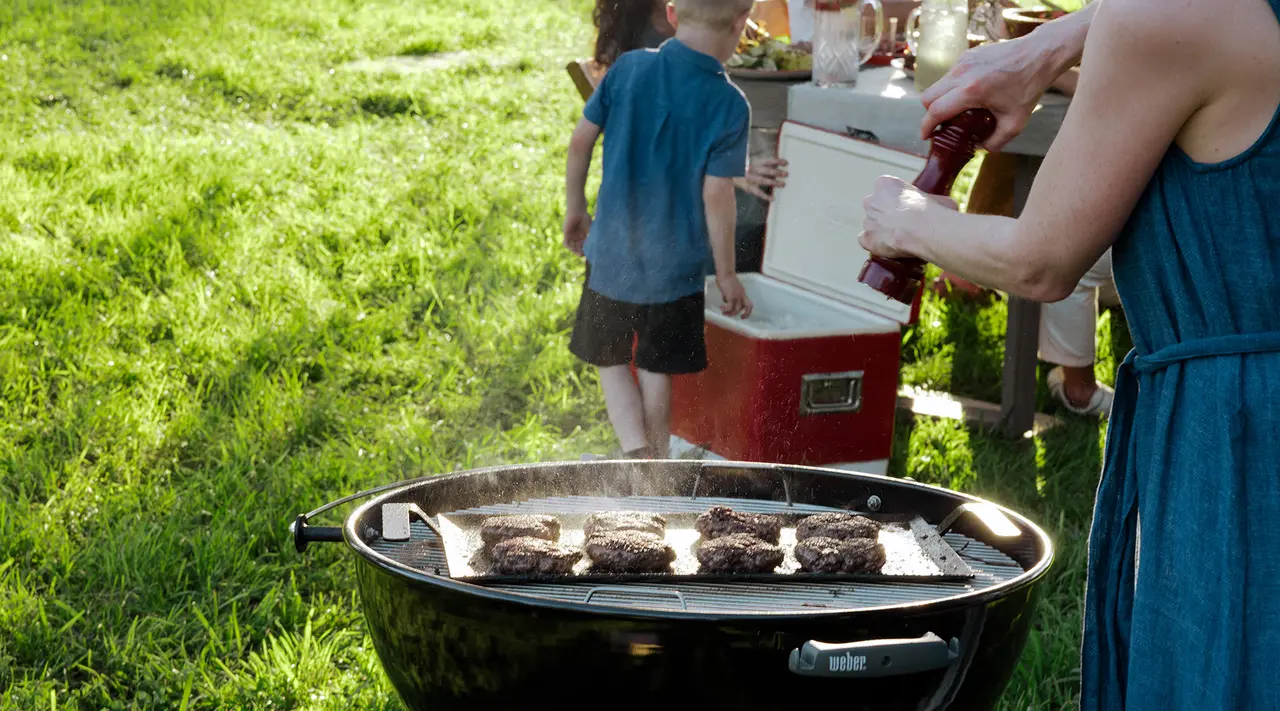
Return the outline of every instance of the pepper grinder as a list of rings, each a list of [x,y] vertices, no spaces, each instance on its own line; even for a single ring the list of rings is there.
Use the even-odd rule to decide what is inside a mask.
[[[994,115],[985,109],[971,109],[942,124],[934,132],[926,165],[912,185],[930,195],[949,195],[956,178],[974,156],[979,145],[991,136],[997,125]],[[892,259],[872,255],[861,270],[859,281],[900,302],[908,304],[913,302],[924,276],[925,261],[913,258]]]

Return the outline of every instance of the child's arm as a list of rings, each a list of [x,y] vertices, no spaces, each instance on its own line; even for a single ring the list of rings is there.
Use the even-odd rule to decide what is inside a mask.
[[[564,246],[579,256],[583,255],[583,244],[590,229],[591,219],[587,212],[585,189],[593,151],[601,132],[600,127],[585,118],[579,121],[570,139],[566,170],[566,213],[564,225]]]
[[[564,246],[581,257],[592,220],[587,213],[585,187],[593,151],[606,123],[611,102],[613,79],[624,62],[620,60],[606,73],[584,106],[582,117],[575,128],[569,143],[566,170],[566,213],[564,227]]]
[[[752,305],[736,273],[735,253],[736,203],[734,179],[708,175],[704,180],[703,198],[710,244],[715,265],[717,286],[721,292],[724,304],[722,310],[727,316],[741,314],[742,318],[750,317]]]
[[[725,122],[722,134],[713,146],[707,164],[703,190],[703,199],[709,238],[716,270],[716,282],[723,298],[722,313],[748,318],[752,311],[752,305],[736,273],[735,254],[736,203],[735,182],[746,174],[747,170],[750,123],[750,108],[745,99],[740,97],[736,110]]]

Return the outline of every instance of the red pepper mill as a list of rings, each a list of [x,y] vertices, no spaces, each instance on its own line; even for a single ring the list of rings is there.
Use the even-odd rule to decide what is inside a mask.
[[[994,115],[985,109],[971,109],[942,124],[934,132],[926,165],[912,185],[931,195],[949,195],[956,178],[974,156],[979,145],[991,136],[997,125]],[[908,304],[912,303],[924,277],[925,261],[913,258],[893,259],[872,255],[860,271],[859,280],[895,300]]]

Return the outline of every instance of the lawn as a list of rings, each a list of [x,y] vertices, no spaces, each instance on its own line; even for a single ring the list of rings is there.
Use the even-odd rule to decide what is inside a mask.
[[[581,103],[562,66],[588,49],[587,0],[308,0],[11,0],[0,8],[0,695],[0,709],[399,709],[363,628],[351,564],[334,546],[297,556],[285,530],[293,515],[358,489],[416,475],[498,463],[572,458],[612,446],[595,380],[565,350],[582,264],[559,246],[564,145]],[[950,421],[902,417],[898,427],[893,473],[978,493],[1027,513],[1050,530],[1060,550],[1038,621],[1003,708],[1059,709],[1076,694],[1084,547],[1103,434],[1097,422],[1075,420],[1039,438],[1010,442]],[[905,382],[998,400],[1004,306],[963,306],[929,300],[905,344]],[[398,54],[423,58],[399,72],[351,63]],[[1105,378],[1115,365],[1109,316],[1101,326]]]

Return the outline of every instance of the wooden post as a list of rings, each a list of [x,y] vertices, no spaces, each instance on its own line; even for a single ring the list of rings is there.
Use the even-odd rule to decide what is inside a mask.
[[[1002,386],[1001,418],[1006,434],[1011,437],[1020,437],[1033,428],[1036,411],[1036,396],[1039,332],[1041,304],[1010,295],[1008,306],[1006,342]],[[1036,174],[1043,159],[1035,156],[1019,155],[1014,187],[1014,214],[1020,215],[1025,205]]]

